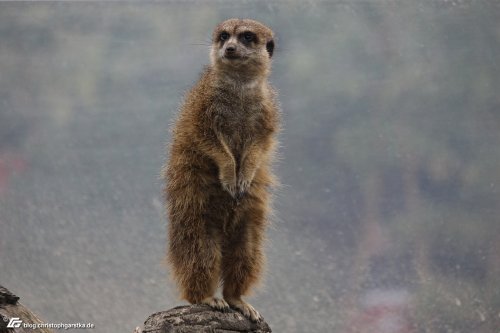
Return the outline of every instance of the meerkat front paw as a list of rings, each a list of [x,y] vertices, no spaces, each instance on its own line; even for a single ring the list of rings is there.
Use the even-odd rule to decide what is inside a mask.
[[[221,180],[221,182],[223,189],[229,193],[233,198],[236,198],[238,193],[237,186],[237,184],[235,183],[230,183],[223,180]]]
[[[237,300],[227,300],[228,305],[241,313],[252,321],[254,322],[261,321],[263,318],[255,308],[246,302],[240,299],[235,299]]]
[[[252,180],[250,179],[241,179],[241,177],[238,181],[237,186],[237,196],[241,198],[248,190],[251,184]]]
[[[221,169],[219,177],[220,179],[221,184],[224,190],[226,190],[233,198],[236,197],[238,191],[237,190],[237,184],[236,177],[234,169],[234,166],[228,165]]]
[[[224,312],[230,309],[229,305],[224,299],[213,297],[208,297],[204,299],[203,299],[201,303],[204,304],[206,304],[213,308]]]
[[[248,190],[249,189],[255,175],[255,171],[251,172],[244,172],[242,171],[239,175],[237,183],[237,193],[240,197],[244,195]]]

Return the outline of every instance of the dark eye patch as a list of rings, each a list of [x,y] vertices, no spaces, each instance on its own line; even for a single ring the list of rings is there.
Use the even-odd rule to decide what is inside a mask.
[[[254,33],[249,31],[245,31],[239,35],[240,39],[241,40],[245,43],[256,42],[257,39],[255,34]]]
[[[224,31],[220,33],[219,38],[220,41],[224,41],[228,39],[229,39],[230,36],[228,32]]]

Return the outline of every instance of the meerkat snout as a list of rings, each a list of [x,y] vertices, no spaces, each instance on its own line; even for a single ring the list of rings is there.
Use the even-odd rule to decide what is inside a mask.
[[[230,42],[232,43],[227,43],[223,48],[222,50],[223,54],[224,57],[230,59],[236,59],[240,57],[240,56],[237,51],[238,51],[236,43]]]
[[[234,53],[236,50],[236,45],[234,44],[228,44],[226,47],[226,51],[225,49],[226,55]]]

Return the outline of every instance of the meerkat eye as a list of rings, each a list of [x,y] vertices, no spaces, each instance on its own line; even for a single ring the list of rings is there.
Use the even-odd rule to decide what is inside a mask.
[[[255,40],[255,34],[249,31],[243,33],[243,37],[244,41],[249,42],[251,42]]]
[[[225,40],[229,39],[230,36],[228,32],[224,31],[220,34],[219,38],[221,41],[225,41]]]

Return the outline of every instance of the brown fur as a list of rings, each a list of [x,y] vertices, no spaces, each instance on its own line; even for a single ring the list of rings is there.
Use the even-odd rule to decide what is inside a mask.
[[[274,92],[267,81],[274,44],[272,31],[258,22],[251,20],[230,19],[219,24],[214,31],[211,55],[211,65],[207,67],[197,83],[187,95],[174,129],[169,161],[164,171],[166,179],[165,193],[167,200],[169,220],[169,237],[168,260],[183,297],[191,303],[206,303],[216,308],[225,309],[230,305],[255,321],[261,318],[257,311],[241,299],[260,278],[264,263],[263,244],[269,209],[269,197],[268,188],[273,182],[270,166],[279,124],[279,114]],[[220,282],[223,286],[223,300],[213,297]],[[255,39],[250,42],[244,41],[243,32],[254,32]],[[227,59],[229,45],[235,48],[233,55],[239,59]],[[220,35],[223,31],[230,35],[226,40],[222,40]]]

